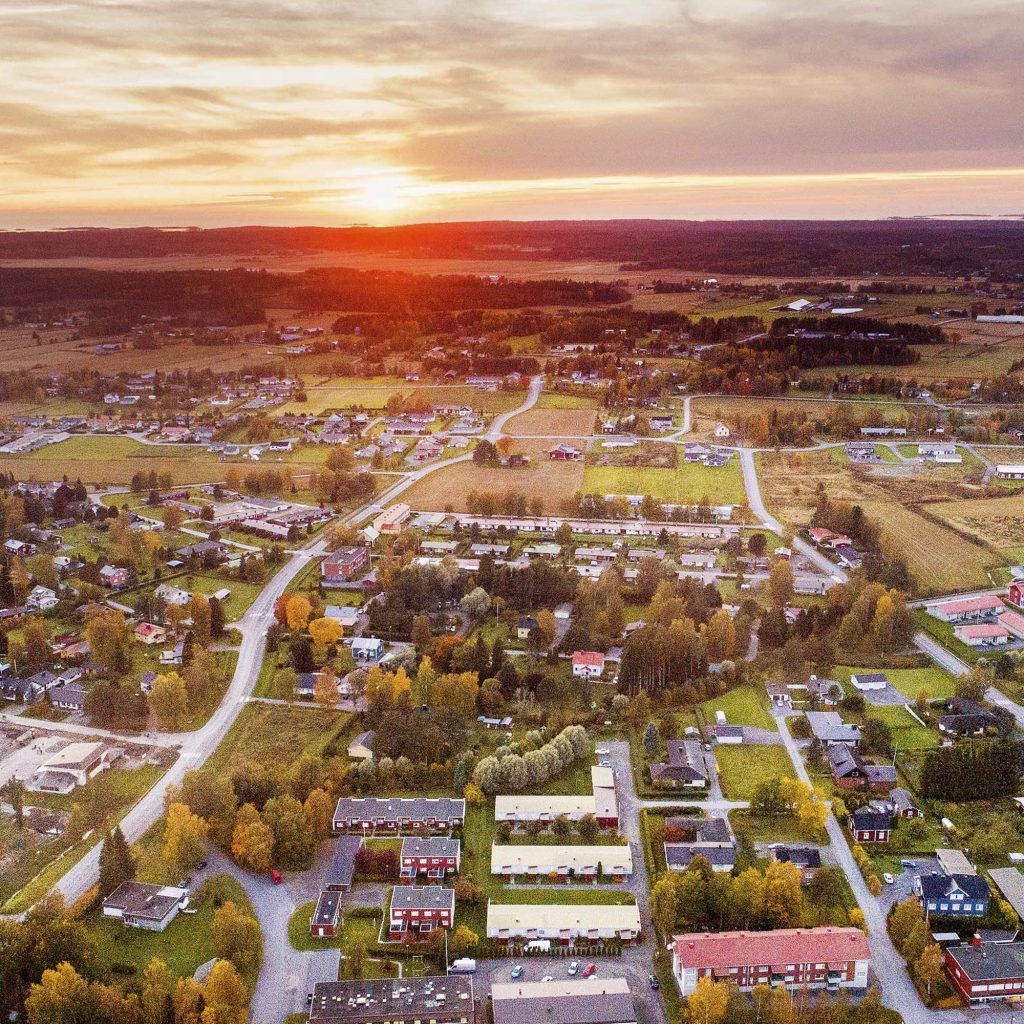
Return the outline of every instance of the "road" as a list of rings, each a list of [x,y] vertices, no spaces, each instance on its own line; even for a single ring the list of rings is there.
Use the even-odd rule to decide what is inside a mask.
[[[970,671],[969,666],[923,630],[914,634],[913,640],[918,649],[929,656],[937,665],[955,676],[965,675]]]

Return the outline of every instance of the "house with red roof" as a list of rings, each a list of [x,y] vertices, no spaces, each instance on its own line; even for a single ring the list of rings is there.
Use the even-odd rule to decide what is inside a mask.
[[[955,634],[957,639],[969,646],[977,648],[1006,645],[1011,638],[1009,631],[1004,625],[998,623],[987,623],[965,624],[955,627]]]
[[[958,623],[981,622],[1003,610],[1004,606],[1001,598],[993,594],[950,600],[930,606],[928,610],[932,616],[946,622]]]
[[[1012,604],[1020,608],[1024,608],[1024,579],[1015,579],[1010,584],[1008,590],[1008,601]]]
[[[572,672],[575,677],[597,679],[603,674],[605,665],[605,655],[599,652],[585,651],[575,651],[572,656]]]
[[[857,927],[817,927],[753,932],[740,931],[689,933],[675,936],[672,943],[672,969],[682,996],[687,997],[694,993],[702,976],[734,984],[741,992],[750,992],[758,985],[796,989],[862,993],[867,990],[870,952],[867,936]]]
[[[1024,639],[1024,615],[1015,611],[1007,610],[997,615],[997,622],[1007,630],[1010,634],[1019,639]]]

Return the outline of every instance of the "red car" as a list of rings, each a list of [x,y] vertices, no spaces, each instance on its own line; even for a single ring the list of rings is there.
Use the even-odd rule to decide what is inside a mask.
[[[583,978],[589,978],[595,973],[597,968],[595,964],[591,963],[583,970],[582,975]]]
[[[277,885],[283,883],[283,877],[282,873],[278,870],[275,869],[271,871],[270,876],[273,884]]]

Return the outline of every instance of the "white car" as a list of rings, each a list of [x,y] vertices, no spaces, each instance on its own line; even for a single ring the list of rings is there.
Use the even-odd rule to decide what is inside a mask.
[[[595,752],[598,756],[605,756],[609,754],[609,748],[597,748]]]
[[[549,982],[553,981],[553,976],[549,975],[545,975],[541,980],[543,982]]]
[[[568,967],[568,972],[569,976],[574,976],[578,973],[579,969],[579,961],[572,961]]]
[[[890,884],[894,884],[894,876],[890,873],[887,872],[883,874],[883,879],[885,883]]]

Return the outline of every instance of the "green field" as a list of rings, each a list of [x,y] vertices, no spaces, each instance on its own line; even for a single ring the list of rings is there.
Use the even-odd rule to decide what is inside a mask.
[[[224,588],[230,589],[231,593],[224,603],[225,621],[232,622],[240,619],[259,595],[262,589],[260,586],[232,579],[228,581],[215,575],[197,574],[188,575],[176,581],[176,585],[190,592],[200,593],[209,596]]]
[[[715,754],[723,792],[729,800],[749,800],[758,784],[776,777],[795,777],[795,770],[783,745],[716,745]]]
[[[180,914],[160,933],[125,927],[116,920],[103,917],[97,910],[83,920],[96,943],[95,967],[101,976],[110,980],[130,974],[140,977],[152,958],[159,957],[180,977],[191,977],[199,966],[215,958],[211,935],[212,924],[217,905],[229,900],[255,916],[252,906],[241,884],[229,875],[221,874],[212,877],[199,888],[192,898],[191,907],[198,911],[194,914]]]
[[[704,702],[700,705],[708,722],[714,724],[716,712],[720,710],[725,712],[728,724],[753,726],[772,731],[777,731],[775,723],[770,713],[767,695],[763,688],[751,686],[741,686],[729,691],[721,696]]]
[[[582,490],[586,493],[625,495],[649,495],[663,501],[676,503],[697,504],[706,498],[712,504],[741,504],[746,500],[739,460],[734,458],[722,468],[709,468],[697,463],[683,464],[676,469],[606,466],[587,466],[584,472]]]
[[[535,408],[565,410],[580,409],[587,410],[600,408],[600,404],[597,398],[585,396],[561,394],[546,392],[541,394]]]
[[[901,751],[936,748],[940,743],[940,736],[937,730],[922,726],[903,706],[872,708],[866,717],[883,720],[890,728],[894,748]]]
[[[929,699],[951,697],[955,691],[955,683],[953,677],[940,668],[933,667],[914,669],[885,669],[884,673],[894,687],[907,697],[909,703],[913,703],[922,689],[926,692]],[[873,669],[867,669],[844,666],[837,666],[832,673],[834,677],[845,685],[848,691],[852,688],[849,686],[851,674],[878,671]]]

